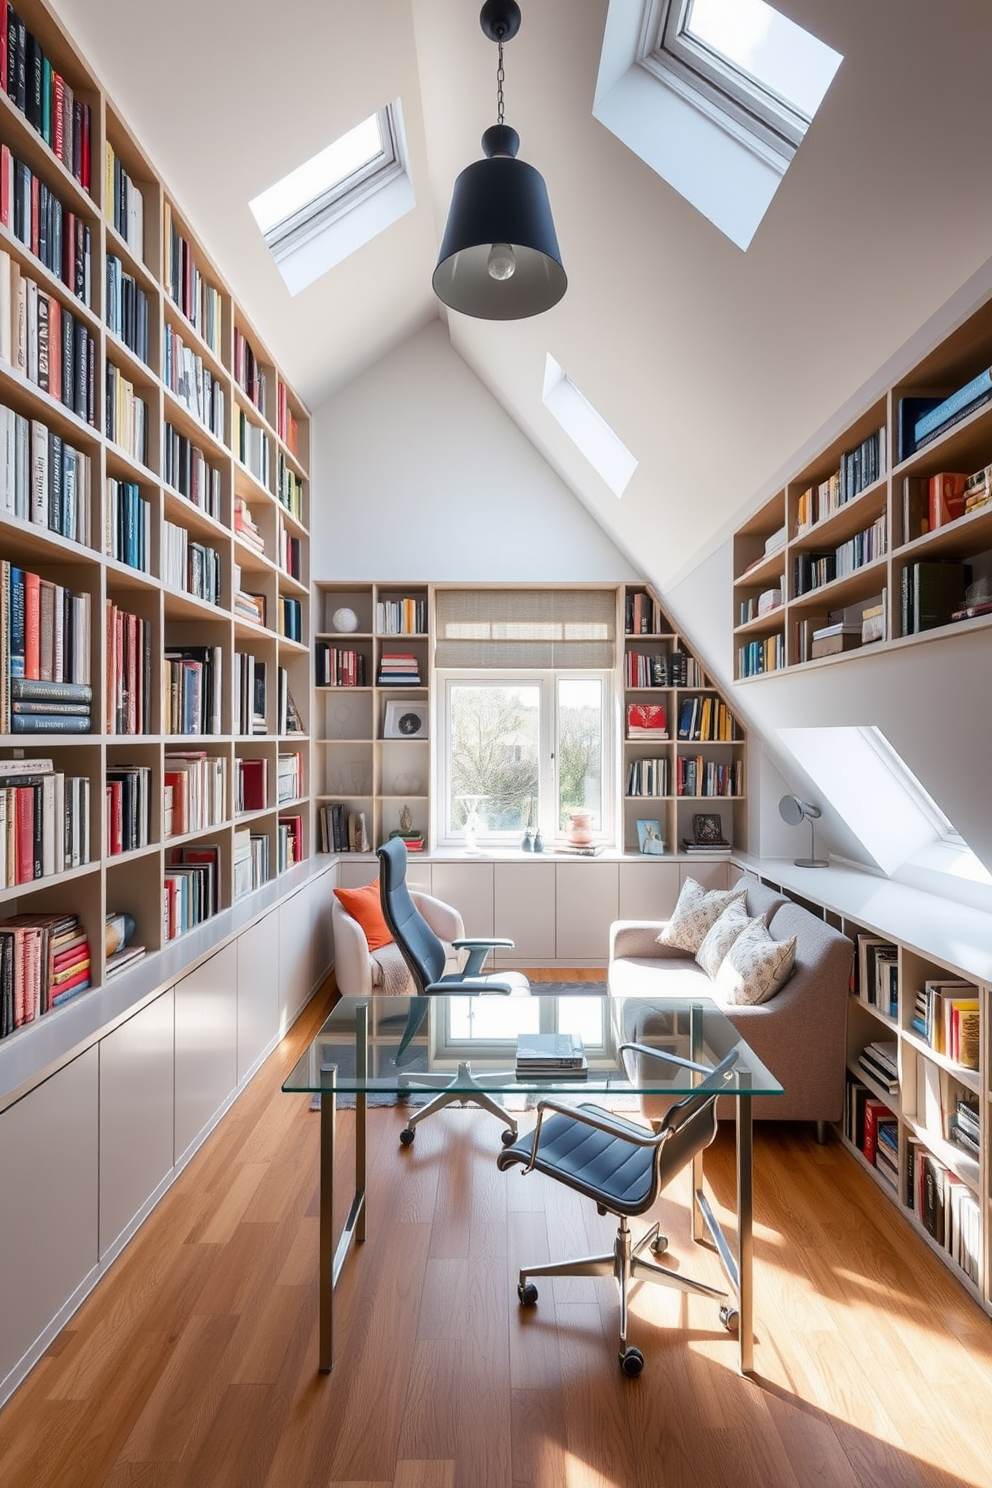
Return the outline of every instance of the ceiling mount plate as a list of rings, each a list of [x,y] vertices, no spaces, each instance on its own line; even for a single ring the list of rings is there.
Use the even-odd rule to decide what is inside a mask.
[[[480,25],[487,38],[495,42],[508,41],[514,37],[519,29],[521,21],[520,7],[515,0],[486,0],[480,13]]]

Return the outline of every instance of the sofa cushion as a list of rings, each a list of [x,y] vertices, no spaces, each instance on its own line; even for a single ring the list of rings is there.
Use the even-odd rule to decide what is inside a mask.
[[[713,989],[716,999],[725,1006],[762,1004],[769,1001],[787,980],[793,969],[797,939],[795,935],[784,941],[773,940],[762,920],[753,921],[733,942],[714,978]]]
[[[654,957],[626,957],[614,961],[610,964],[608,987],[611,996],[620,997],[687,998],[711,995],[711,985],[708,977],[691,958],[673,958],[661,961]],[[663,973],[659,976],[659,967],[663,967]]]
[[[727,953],[738,937],[750,924],[763,923],[762,918],[752,919],[743,911],[743,907],[735,902],[728,906],[709,929],[695,956],[696,962],[709,977],[714,978]]]
[[[342,905],[361,927],[366,937],[370,951],[374,951],[391,943],[393,938],[383,916],[380,897],[379,882],[376,880],[366,886],[356,889],[335,888],[333,892]]]
[[[735,903],[742,907],[746,901],[747,885],[741,884],[730,890],[706,890],[692,878],[687,878],[681,889],[673,914],[657,938],[660,944],[675,946],[695,956],[712,925],[728,906]]]

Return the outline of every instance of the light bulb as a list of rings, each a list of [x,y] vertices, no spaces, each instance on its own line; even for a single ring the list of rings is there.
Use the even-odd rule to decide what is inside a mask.
[[[512,246],[505,243],[494,243],[489,253],[487,261],[487,269],[491,278],[498,281],[506,281],[512,277],[516,268],[516,260]]]

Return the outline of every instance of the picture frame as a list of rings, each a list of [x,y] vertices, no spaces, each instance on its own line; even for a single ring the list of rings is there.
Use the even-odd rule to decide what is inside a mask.
[[[651,855],[663,855],[665,851],[665,843],[662,837],[660,823],[656,820],[639,819],[636,823],[638,838],[639,850],[642,854]]]
[[[383,739],[426,739],[428,735],[428,705],[423,702],[410,702],[395,699],[386,701],[384,714]]]

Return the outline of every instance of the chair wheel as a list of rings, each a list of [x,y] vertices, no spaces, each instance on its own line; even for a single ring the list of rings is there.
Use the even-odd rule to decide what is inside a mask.
[[[736,1308],[726,1305],[722,1305],[719,1311],[720,1321],[727,1331],[735,1334],[739,1328],[739,1314]]]
[[[519,1301],[521,1306],[528,1307],[533,1306],[537,1303],[538,1297],[538,1289],[534,1283],[520,1283],[517,1288]]]
[[[414,1142],[415,1136],[415,1129],[408,1127],[400,1133],[400,1142],[404,1147],[409,1146]]]
[[[653,1254],[657,1256],[663,1255],[668,1251],[669,1243],[668,1237],[660,1234],[650,1243],[650,1248]]]
[[[509,1147],[516,1141],[517,1133],[507,1127],[501,1134],[501,1142],[504,1147]]]
[[[636,1378],[641,1374],[644,1364],[644,1358],[642,1352],[634,1347],[628,1347],[620,1355],[620,1364],[622,1372],[629,1378]]]

